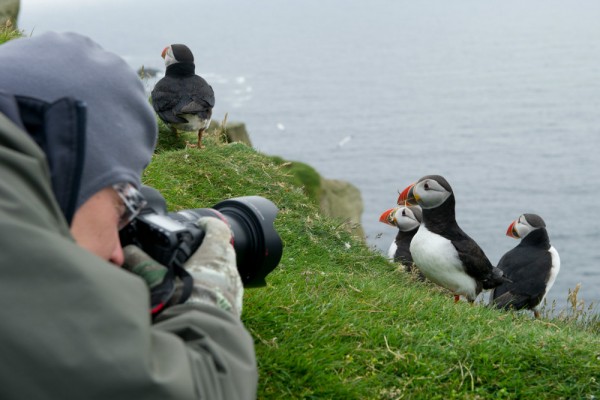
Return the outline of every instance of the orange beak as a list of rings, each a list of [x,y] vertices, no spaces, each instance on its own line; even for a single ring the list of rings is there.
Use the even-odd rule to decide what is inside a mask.
[[[165,47],[162,52],[161,55],[161,57],[164,59],[165,58],[169,47]]]
[[[517,239],[519,238],[519,235],[515,228],[515,226],[517,222],[517,220],[514,220],[509,226],[506,233],[507,236]]]
[[[379,223],[380,222],[387,224],[387,225],[396,226],[395,222],[395,213],[397,209],[396,207],[387,210],[382,213],[379,219]]]
[[[415,199],[413,191],[415,184],[411,184],[401,192],[398,198],[397,204],[400,205],[417,205],[416,199]]]

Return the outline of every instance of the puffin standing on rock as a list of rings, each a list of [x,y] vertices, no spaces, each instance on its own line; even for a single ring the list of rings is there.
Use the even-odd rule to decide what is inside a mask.
[[[398,204],[419,204],[423,211],[423,220],[417,232],[411,241],[410,252],[417,267],[428,279],[454,293],[456,302],[462,294],[468,301],[472,303],[483,289],[491,289],[507,281],[500,270],[492,265],[487,257],[477,243],[460,228],[455,219],[455,196],[446,179],[438,175],[429,175],[421,178],[418,182],[407,187],[399,196]]]
[[[411,272],[413,268],[413,259],[410,250],[410,244],[420,225],[422,218],[422,209],[418,206],[400,206],[387,210],[381,214],[379,221],[398,228],[398,232],[388,251],[388,258],[400,263],[405,266],[405,271]]]
[[[535,214],[523,214],[509,225],[506,236],[522,240],[517,246],[506,253],[499,261],[498,266],[512,282],[502,284],[493,290],[490,299],[490,303],[498,308],[519,310],[524,309],[532,310],[537,319],[540,315],[537,308],[552,287],[560,269],[560,258],[558,252],[550,243],[545,223],[541,217]]]
[[[210,123],[215,100],[214,92],[211,86],[201,77],[195,74],[195,67],[193,54],[188,47],[182,44],[172,44],[164,49],[161,56],[165,59],[166,72],[165,77],[158,81],[151,93],[152,104],[160,119],[171,128],[174,134],[178,135],[178,130],[189,131],[196,131],[198,135],[197,148],[203,147],[201,143],[202,135]]]

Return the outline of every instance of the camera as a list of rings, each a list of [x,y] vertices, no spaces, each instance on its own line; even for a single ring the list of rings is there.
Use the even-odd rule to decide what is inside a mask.
[[[232,233],[232,240],[235,251],[238,271],[245,287],[257,287],[266,285],[265,277],[278,265],[282,255],[283,243],[273,225],[278,209],[273,202],[261,196],[249,196],[233,198],[219,202],[211,208],[190,209],[168,213],[164,197],[155,189],[148,186],[142,186],[141,191],[148,203],[131,223],[119,232],[122,245],[134,244],[143,250],[154,259],[180,276],[184,272],[183,265],[202,243],[205,232],[195,224],[198,218],[205,216],[219,218],[228,224]]]

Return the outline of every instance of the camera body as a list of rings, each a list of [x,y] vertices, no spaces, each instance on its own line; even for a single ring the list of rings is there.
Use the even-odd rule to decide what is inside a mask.
[[[182,267],[187,260],[200,245],[204,236],[204,232],[192,223],[184,224],[166,215],[152,212],[146,212],[137,216],[133,222],[121,231],[122,245],[133,244],[139,247],[159,263],[169,268]],[[126,239],[122,239],[125,235]]]
[[[238,272],[245,287],[257,287],[266,285],[265,277],[279,264],[283,249],[283,244],[273,225],[278,209],[270,200],[259,196],[250,196],[228,199],[217,204],[212,208],[203,208],[183,210],[178,212],[167,213],[164,199],[157,190],[144,185],[141,190],[148,203],[136,218],[128,226],[121,230],[120,235],[122,245],[135,244],[158,262],[176,272],[183,270],[183,265],[202,243],[206,233],[194,223],[201,217],[207,216],[221,219],[230,227],[232,234],[232,243],[235,249]]]

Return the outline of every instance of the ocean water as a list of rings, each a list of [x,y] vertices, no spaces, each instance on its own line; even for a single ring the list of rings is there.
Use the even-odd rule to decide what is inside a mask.
[[[387,0],[285,0],[159,1],[132,2],[111,0],[22,0],[20,28],[34,35],[50,30],[83,32],[126,59],[134,67],[164,69],[160,53],[170,43],[186,43],[195,53],[197,71],[211,83],[218,98],[213,117],[245,122],[257,150],[312,164],[325,178],[346,180],[360,188],[365,206],[362,221],[370,246],[384,252],[395,237],[395,230],[378,222],[379,213],[394,205],[399,191],[427,173],[446,176],[456,194],[458,224],[481,245],[493,264],[518,241],[504,236],[509,223],[525,212],[537,213],[545,219],[552,243],[561,255],[562,269],[547,299],[566,308],[568,291],[581,282],[580,296],[587,304],[600,302],[600,55],[600,2],[589,0],[569,2],[554,0],[427,1]]]

